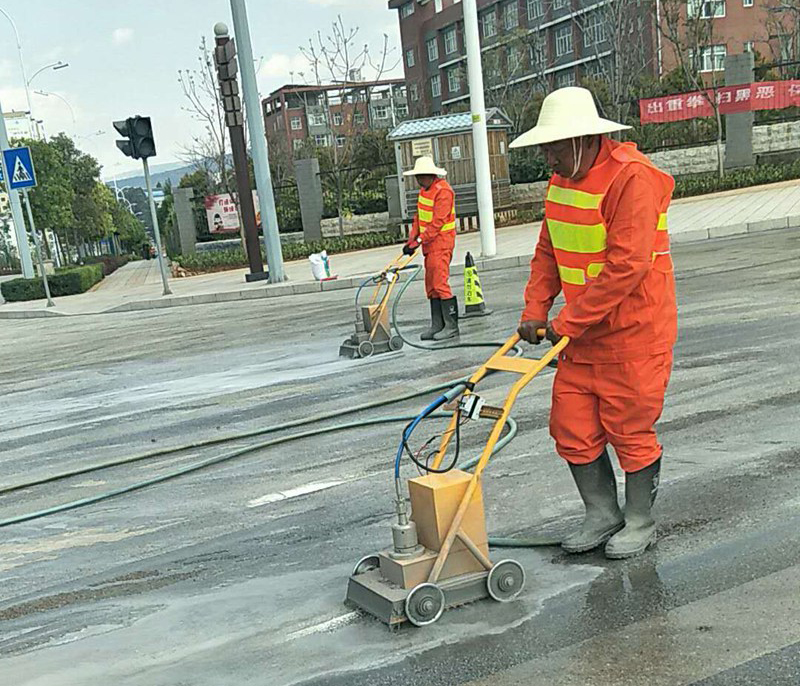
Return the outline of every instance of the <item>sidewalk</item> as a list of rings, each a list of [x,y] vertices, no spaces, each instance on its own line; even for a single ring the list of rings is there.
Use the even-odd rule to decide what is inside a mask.
[[[378,272],[399,254],[400,247],[396,245],[331,256],[332,269],[340,278],[336,281],[319,283],[312,279],[310,265],[306,259],[285,264],[288,282],[280,284],[245,283],[246,268],[169,281],[174,295],[163,297],[157,260],[130,262],[86,294],[56,298],[56,308],[46,308],[44,301],[0,304],[0,319],[91,314],[128,311],[284,296],[357,287],[367,275]],[[668,213],[672,242],[695,241],[779,228],[800,227],[800,180],[674,201]],[[497,257],[481,260],[480,237],[478,232],[458,235],[454,272],[460,271],[467,251],[472,252],[480,272],[510,268],[527,264],[534,250],[540,226],[539,222],[497,229]]]

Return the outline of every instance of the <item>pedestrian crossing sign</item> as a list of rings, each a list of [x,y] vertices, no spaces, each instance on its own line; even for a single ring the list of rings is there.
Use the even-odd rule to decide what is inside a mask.
[[[37,185],[33,163],[30,148],[26,147],[19,147],[3,151],[5,166],[8,172],[9,180],[9,185],[11,189],[31,188]]]

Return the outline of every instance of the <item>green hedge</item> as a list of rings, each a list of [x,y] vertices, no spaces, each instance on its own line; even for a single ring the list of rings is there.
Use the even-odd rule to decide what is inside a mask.
[[[399,234],[391,232],[374,232],[342,237],[333,237],[310,243],[301,242],[293,243],[287,243],[282,246],[284,259],[288,261],[307,258],[311,254],[326,250],[329,254],[333,254],[385,246],[400,242]],[[192,271],[203,271],[219,269],[246,267],[248,263],[245,252],[240,248],[230,250],[199,252],[192,255],[179,255],[174,258],[183,268]]]
[[[126,264],[132,259],[127,255],[118,256],[104,255],[100,257],[90,257],[84,258],[83,263],[86,264],[98,264],[102,265],[103,273],[103,277],[108,276]]]
[[[52,297],[80,294],[85,292],[103,279],[103,264],[96,264],[73,268],[59,269],[56,274],[47,277]],[[42,299],[46,296],[41,278],[27,279],[22,278],[4,282],[0,286],[0,291],[6,301],[15,302]]]
[[[724,177],[720,179],[717,172],[713,172],[681,177],[677,178],[674,198],[688,197],[772,183],[800,178],[800,160],[786,164],[767,164],[726,172]]]

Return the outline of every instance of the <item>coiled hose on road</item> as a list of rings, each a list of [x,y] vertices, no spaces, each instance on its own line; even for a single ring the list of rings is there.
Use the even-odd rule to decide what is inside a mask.
[[[418,414],[364,419],[305,431],[260,442],[191,464],[156,477],[42,510],[0,520],[0,528],[22,523],[91,505],[162,483],[230,461],[242,456],[292,441],[363,427],[414,420]],[[387,400],[370,402],[297,420],[292,420],[261,429],[244,432],[96,464],[47,476],[26,482],[0,488],[0,496],[33,487],[119,466],[131,464],[167,455],[275,433],[390,405],[451,388],[466,379],[431,386]],[[411,273],[396,295],[392,308],[392,322],[394,329],[408,346],[431,351],[454,348],[501,347],[505,342],[462,342],[431,346],[419,345],[405,337],[397,324],[397,309],[403,295],[422,269],[418,264],[408,269]],[[559,541],[547,538],[510,539],[503,538],[490,538],[489,544],[498,547],[533,547],[558,545]],[[497,454],[513,440],[517,433],[517,423],[510,417],[507,422],[508,432],[496,445],[493,455]],[[479,461],[477,457],[457,466],[463,470],[469,470]],[[362,289],[374,276],[362,283],[356,294],[356,302]],[[450,417],[448,413],[434,413],[431,418]],[[515,348],[518,355],[523,351]]]

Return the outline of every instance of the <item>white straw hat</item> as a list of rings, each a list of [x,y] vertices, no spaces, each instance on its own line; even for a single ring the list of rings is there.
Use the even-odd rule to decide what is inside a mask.
[[[414,169],[403,173],[404,176],[433,175],[443,177],[447,175],[447,171],[445,169],[437,167],[431,157],[427,156],[416,158]]]
[[[536,126],[518,137],[510,144],[508,148],[518,148],[543,144],[588,135],[605,134],[628,129],[632,127],[601,118],[598,114],[594,99],[590,91],[579,87],[565,87],[550,94],[544,99]]]

